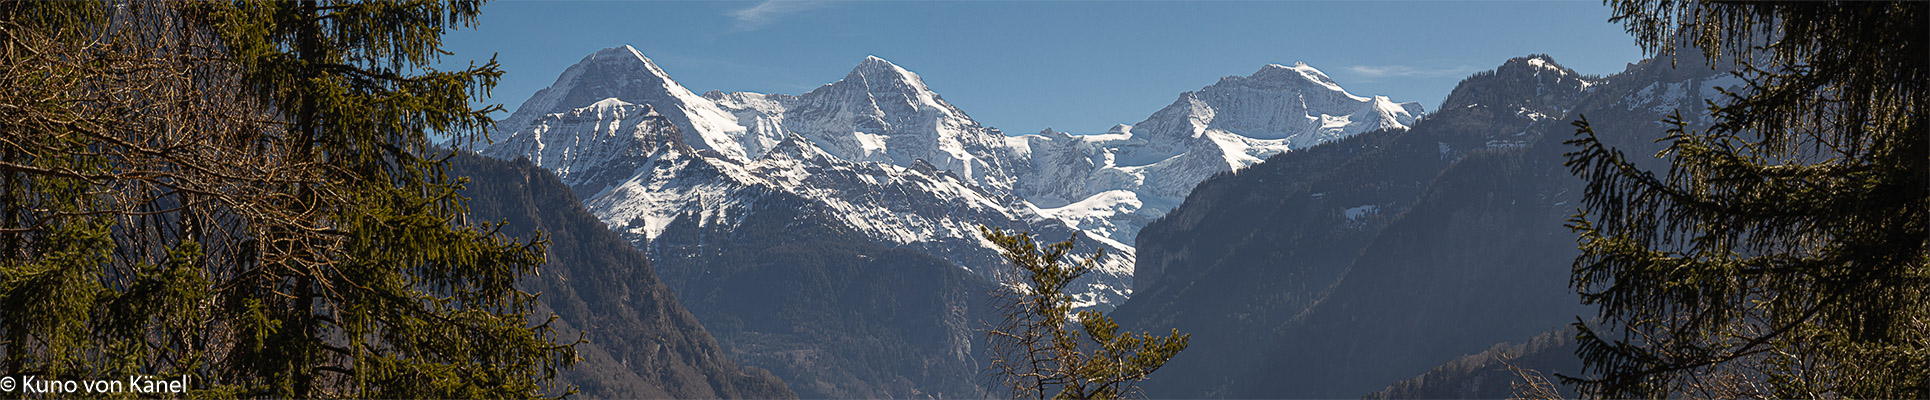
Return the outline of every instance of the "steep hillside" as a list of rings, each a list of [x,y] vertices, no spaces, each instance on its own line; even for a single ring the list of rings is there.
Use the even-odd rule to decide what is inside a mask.
[[[785,193],[772,192],[758,198],[751,208],[761,211],[747,215],[737,225],[701,224],[695,218],[677,219],[653,243],[665,281],[718,337],[734,359],[773,370],[806,398],[986,397],[976,383],[983,337],[974,330],[985,325],[990,282],[923,252],[878,245],[838,221],[831,211]]]
[[[1369,399],[1492,399],[1517,398],[1535,390],[1527,386],[1532,378],[1545,380],[1563,398],[1577,398],[1570,386],[1560,384],[1558,374],[1576,375],[1580,372],[1581,362],[1574,355],[1573,329],[1550,330],[1518,343],[1497,344],[1485,351],[1456,358],[1417,376],[1396,382],[1386,388],[1363,397]]]
[[[462,154],[453,161],[449,174],[471,178],[462,194],[470,199],[470,218],[509,222],[503,233],[524,239],[541,230],[550,242],[548,261],[522,288],[539,294],[544,311],[556,313],[560,337],[575,338],[579,332],[590,341],[577,347],[582,360],[574,368],[560,372],[562,382],[578,386],[583,397],[600,398],[796,398],[795,394],[770,372],[734,363],[705,329],[658,278],[646,256],[593,217],[554,175],[526,161],[507,161]]]
[[[1196,346],[1175,360],[1145,387],[1153,397],[1228,396],[1240,384],[1242,367],[1260,364],[1282,328],[1305,317],[1304,313],[1331,292],[1386,227],[1412,212],[1444,170],[1473,153],[1483,153],[1513,146],[1520,132],[1547,121],[1547,108],[1452,104],[1417,123],[1412,129],[1375,132],[1279,155],[1245,170],[1208,179],[1192,192],[1185,204],[1141,232],[1142,259],[1137,268],[1137,296],[1115,314],[1127,326],[1158,331],[1174,328],[1195,333]],[[1545,57],[1514,59],[1499,69],[1508,75],[1475,79],[1522,81],[1537,88]],[[1580,79],[1547,81],[1549,92],[1559,88],[1580,92]]]
[[[1605,78],[1583,77],[1543,56],[1517,58],[1463,81],[1437,112],[1368,151],[1349,140],[1278,155],[1245,171],[1203,181],[1182,206],[1141,232],[1136,298],[1117,309],[1121,320],[1136,329],[1194,331],[1196,343],[1227,342],[1188,350],[1145,386],[1153,397],[1354,397],[1418,375],[1449,360],[1563,325],[1585,311],[1567,287],[1568,266],[1575,253],[1573,239],[1563,225],[1580,190],[1561,163],[1571,119],[1582,112],[1615,132],[1614,142],[1638,142],[1659,132],[1653,122],[1666,110],[1697,103],[1712,86],[1727,83],[1708,70],[1667,70],[1668,60],[1632,65],[1628,72]]]
[[[1475,152],[1440,175],[1408,214],[1383,229],[1359,254],[1330,292],[1274,337],[1271,354],[1234,394],[1291,393],[1296,396],[1357,396],[1451,359],[1505,340],[1557,327],[1584,311],[1566,286],[1567,266],[1576,253],[1572,238],[1559,223],[1570,209],[1556,204],[1563,188],[1537,184],[1550,181],[1536,178],[1564,173],[1559,163],[1514,149]]]

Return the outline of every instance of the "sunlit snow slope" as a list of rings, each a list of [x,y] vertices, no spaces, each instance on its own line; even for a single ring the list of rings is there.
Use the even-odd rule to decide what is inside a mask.
[[[1136,125],[1122,125],[1105,134],[1075,135],[1053,131],[1013,137],[978,123],[930,89],[919,75],[883,59],[869,56],[843,78],[800,95],[714,91],[696,96],[630,46],[600,50],[567,69],[552,86],[537,93],[497,127],[510,135],[480,152],[498,158],[525,157],[560,176],[606,224],[644,245],[678,219],[729,226],[755,210],[750,201],[772,192],[789,192],[836,211],[844,223],[881,244],[918,249],[988,278],[1003,261],[975,229],[981,225],[1027,230],[1056,241],[1083,231],[1081,250],[1105,249],[1099,270],[1078,287],[1081,306],[1109,309],[1130,297],[1136,231],[1179,204],[1195,184],[1214,174],[1246,167],[1272,155],[1376,129],[1404,129],[1422,113],[1419,104],[1351,95],[1318,70],[1304,64],[1267,66],[1246,77],[1228,77],[1179,99]]]

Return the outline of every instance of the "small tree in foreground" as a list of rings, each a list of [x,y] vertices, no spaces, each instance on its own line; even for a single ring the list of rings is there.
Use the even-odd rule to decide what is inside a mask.
[[[1011,390],[1011,398],[1097,399],[1127,397],[1136,394],[1136,385],[1188,346],[1189,336],[1174,329],[1167,337],[1119,331],[1119,325],[1101,312],[1089,310],[1071,314],[1073,298],[1064,289],[1092,269],[1102,252],[1080,261],[1068,256],[1077,237],[1039,247],[1031,234],[981,227],[982,234],[1001,249],[1005,258],[1016,268],[1001,274],[1001,286],[993,294],[1002,318],[987,334],[994,357],[988,370],[996,381]]]

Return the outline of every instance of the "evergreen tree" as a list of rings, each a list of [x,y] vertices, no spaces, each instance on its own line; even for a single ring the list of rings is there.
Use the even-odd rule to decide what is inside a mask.
[[[432,71],[443,31],[474,23],[480,1],[158,3],[154,2],[0,2],[0,187],[0,325],[6,375],[62,379],[124,379],[127,375],[190,376],[197,396],[447,398],[541,396],[556,372],[574,360],[573,346],[559,343],[546,324],[530,320],[536,297],[514,286],[543,262],[544,241],[517,242],[495,232],[497,224],[465,222],[460,180],[446,175],[447,156],[431,156],[426,135],[434,131],[473,141],[490,127],[489,108],[470,107],[501,75],[493,62],[456,71]]]
[[[1704,129],[1691,128],[1679,115],[1670,119],[1660,158],[1669,164],[1662,176],[1638,167],[1620,151],[1603,143],[1583,117],[1567,165],[1587,182],[1583,211],[1570,220],[1583,253],[1574,264],[1573,284],[1586,303],[1600,306],[1597,323],[1576,322],[1585,376],[1566,378],[1588,395],[1611,398],[1658,397],[1793,397],[1930,398],[1930,136],[1923,108],[1930,85],[1930,2],[1785,2],[1745,3],[1649,0],[1613,0],[1613,21],[1622,23],[1648,53],[1663,55],[1699,50],[1704,57],[1731,62],[1747,86],[1707,105],[1713,124]]]
[[[981,227],[984,237],[1001,248],[1004,257],[1016,268],[1005,274],[994,298],[1004,319],[987,332],[994,358],[989,368],[994,379],[1011,391],[1011,398],[1106,399],[1138,396],[1135,386],[1188,346],[1190,335],[1174,331],[1166,336],[1119,331],[1119,325],[1099,311],[1086,310],[1073,314],[1073,297],[1065,292],[1066,287],[1091,270],[1100,254],[1081,260],[1067,259],[1077,237],[1040,247],[1031,234]]]

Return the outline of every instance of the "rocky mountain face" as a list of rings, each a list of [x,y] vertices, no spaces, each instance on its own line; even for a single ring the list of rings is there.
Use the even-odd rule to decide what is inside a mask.
[[[552,174],[526,161],[507,161],[462,154],[453,160],[449,174],[472,178],[462,195],[469,198],[470,219],[508,222],[502,232],[525,241],[540,230],[549,241],[548,263],[519,286],[524,290],[540,294],[538,315],[558,315],[552,324],[563,339],[572,340],[580,335],[589,341],[576,346],[581,360],[572,368],[560,371],[559,382],[579,388],[579,395],[591,398],[797,398],[776,376],[760,368],[740,366],[729,357],[712,336],[659,279],[646,255],[606,228],[570,194],[570,189]]]
[[[982,125],[932,91],[917,74],[877,57],[867,57],[844,78],[799,95],[711,92],[696,96],[628,46],[598,51],[566,70],[552,86],[536,94],[497,127],[509,135],[477,152],[499,159],[524,158],[555,173],[599,220],[649,255],[669,286],[716,336],[730,357],[774,371],[805,397],[982,397],[975,363],[984,304],[979,299],[1006,265],[977,229],[980,225],[1028,231],[1054,242],[1078,235],[1081,255],[1100,257],[1097,270],[1073,286],[1079,307],[1108,310],[1133,295],[1136,250],[1130,244],[1139,227],[1166,213],[1201,179],[1250,166],[1264,157],[1372,131],[1401,131],[1421,113],[1419,105],[1351,95],[1313,67],[1274,65],[1188,93],[1141,123],[1098,135],[1073,135],[1051,131],[1014,138]]]
[[[1637,144],[1659,135],[1662,112],[1683,106],[1687,116],[1718,86],[1733,85],[1707,68],[1670,70],[1668,60],[1646,62],[1605,78],[1580,76],[1543,55],[1511,59],[1493,71],[1476,74],[1460,84],[1439,109],[1406,129],[1372,132],[1269,158],[1265,163],[1203,181],[1178,208],[1140,231],[1136,296],[1114,312],[1122,325],[1138,330],[1193,332],[1195,346],[1172,361],[1144,387],[1155,398],[1236,397],[1242,398],[1353,397],[1383,389],[1460,357],[1562,326],[1587,312],[1567,288],[1568,268],[1575,254],[1573,237],[1562,224],[1575,209],[1582,184],[1561,165],[1573,129],[1567,123],[1585,113],[1607,140],[1645,155]]]
[[[927,87],[920,76],[881,58],[869,56],[842,79],[797,96],[710,92],[705,95],[725,109],[758,121],[775,121],[772,128],[798,134],[832,156],[851,162],[870,162],[907,167],[923,162],[938,170],[949,171],[966,181],[996,193],[1009,194],[1014,178],[1010,160],[1003,156],[1003,133],[981,125]]]
[[[601,218],[643,244],[681,215],[730,223],[747,210],[732,206],[768,190],[794,193],[840,210],[839,217],[877,242],[923,250],[988,279],[1002,262],[975,232],[978,225],[1022,229],[1055,239],[1083,230],[1082,249],[1105,249],[1100,271],[1082,284],[1081,304],[1106,310],[1130,296],[1135,251],[1130,244],[1139,227],[1169,210],[1197,182],[1213,174],[1243,168],[1268,155],[1376,129],[1406,127],[1420,112],[1419,105],[1350,95],[1313,67],[1270,65],[1247,77],[1232,77],[1181,98],[1143,122],[1100,135],[1072,135],[1052,131],[1013,138],[978,123],[930,89],[919,75],[877,57],[868,57],[842,79],[800,95],[712,92],[696,97],[647,59],[627,46],[602,50],[585,58],[498,125],[512,134],[480,152],[498,158],[526,157],[561,176]]]
[[[556,173],[604,224],[658,261],[659,271],[705,326],[714,327],[728,357],[773,370],[807,398],[984,397],[976,382],[982,308],[999,255],[982,244],[975,229],[979,224],[1032,231],[1054,241],[1070,237],[1075,230],[1035,212],[997,183],[1010,179],[997,167],[959,150],[1002,144],[996,131],[979,126],[926,89],[916,76],[881,60],[868,60],[848,79],[802,96],[712,93],[719,101],[690,95],[631,49],[605,49],[585,59],[503,124],[529,121],[481,154],[502,159],[524,158]],[[1131,250],[1114,245],[1083,299],[1089,306],[1122,302],[1130,283]],[[1086,238],[1084,249],[1105,248],[1103,239]],[[825,118],[788,108],[830,110]],[[560,111],[541,113],[528,110],[556,104]],[[892,99],[924,99],[918,104],[890,103]],[[853,128],[841,139],[826,132]]]
[[[505,149],[550,149],[533,143],[572,143],[575,149],[544,156],[575,192],[590,195],[584,205],[602,215],[597,226],[647,251],[665,280],[704,325],[714,330],[728,357],[773,370],[802,395],[812,398],[982,396],[974,382],[978,336],[965,334],[982,319],[975,314],[991,281],[899,242],[879,242],[927,232],[879,229],[888,225],[865,217],[928,218],[918,227],[966,232],[970,226],[929,222],[946,216],[1003,217],[1006,225],[1021,225],[983,192],[931,167],[905,168],[877,163],[850,163],[829,156],[795,133],[747,163],[686,144],[676,124],[647,106],[608,99],[586,107],[546,116],[533,131],[553,135],[517,135],[485,150],[484,155]],[[594,123],[571,123],[570,118],[603,116]],[[918,206],[924,213],[904,211]]]
[[[670,79],[667,73],[628,45],[604,49],[590,55],[565,70],[551,86],[532,95],[510,116],[498,123],[498,127],[508,131],[514,131],[527,127],[549,115],[592,105],[607,99],[615,98],[634,104],[651,106],[679,129],[685,142],[697,148],[740,159],[748,157],[744,141],[755,140],[733,114],[724,111]],[[546,147],[542,139],[546,134],[534,134],[538,148]],[[554,162],[538,162],[547,169],[556,169]]]
[[[602,50],[567,70],[557,84],[539,93],[500,126],[514,133],[480,153],[499,158],[525,157],[561,176],[604,221],[642,246],[679,217],[731,226],[755,210],[743,206],[768,193],[790,193],[838,212],[830,214],[876,243],[919,250],[943,259],[988,280],[1004,261],[978,236],[977,225],[1022,229],[1060,241],[1076,232],[1071,226],[1044,216],[1010,189],[1014,180],[999,131],[982,126],[929,90],[917,75],[881,59],[869,57],[843,79],[799,96],[712,92],[703,97],[692,96],[634,50],[626,47]],[[1083,238],[1082,249],[1105,249],[1099,273],[1090,276],[1079,295],[1084,305],[1108,309],[1129,296],[1133,249],[1098,236]],[[607,94],[613,96],[538,114],[531,107],[570,103],[548,99],[582,99]]]

